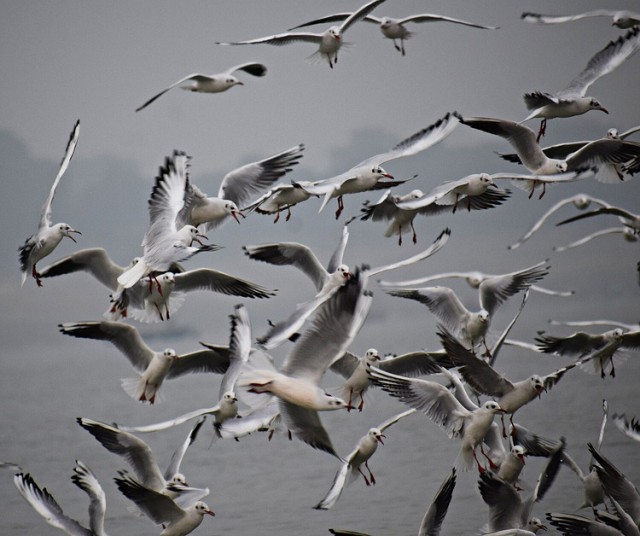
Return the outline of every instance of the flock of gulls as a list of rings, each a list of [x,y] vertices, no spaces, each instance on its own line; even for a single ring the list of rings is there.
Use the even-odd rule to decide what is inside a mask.
[[[385,235],[401,244],[406,234],[417,244],[415,217],[489,209],[510,201],[511,189],[501,187],[506,181],[542,199],[547,185],[593,179],[609,183],[627,181],[640,170],[640,142],[633,139],[640,126],[621,133],[612,128],[602,138],[544,147],[540,144],[549,120],[608,110],[587,91],[601,77],[620,67],[640,48],[640,13],[600,10],[566,17],[524,13],[523,21],[539,24],[566,23],[586,17],[609,17],[625,33],[596,50],[578,75],[559,92],[533,91],[523,96],[529,113],[521,122],[489,117],[466,117],[454,110],[389,149],[368,158],[336,176],[318,181],[288,181],[284,178],[300,162],[305,147],[301,144],[229,172],[214,197],[203,193],[190,179],[190,155],[177,149],[160,165],[148,199],[149,226],[142,235],[141,253],[126,266],[117,266],[103,248],[79,249],[63,259],[49,259],[65,236],[75,242],[82,233],[67,223],[52,223],[54,194],[77,149],[81,122],[74,124],[60,167],[44,204],[36,232],[18,249],[23,284],[43,285],[46,279],[87,272],[105,287],[105,320],[60,324],[62,335],[107,341],[127,358],[135,372],[121,386],[136,403],[154,404],[162,400],[164,382],[188,374],[214,374],[222,377],[216,403],[161,422],[134,426],[79,417],[77,423],[126,466],[113,477],[120,492],[165,536],[189,535],[214,511],[204,502],[210,489],[190,486],[179,467],[207,418],[218,440],[260,441],[279,433],[336,459],[337,474],[313,508],[326,510],[335,506],[346,486],[356,479],[368,487],[377,481],[368,463],[392,426],[402,419],[414,419],[416,427],[433,420],[452,441],[451,468],[419,525],[419,535],[439,535],[460,471],[477,472],[479,497],[486,503],[487,518],[482,533],[497,535],[530,535],[549,528],[532,510],[549,489],[562,465],[571,468],[582,482],[586,513],[547,512],[546,521],[562,534],[640,535],[640,493],[600,449],[608,411],[605,401],[600,441],[588,446],[593,461],[585,472],[572,460],[564,438],[549,438],[516,422],[517,410],[549,392],[566,375],[582,368],[612,382],[621,353],[640,349],[640,325],[597,320],[572,323],[581,330],[566,338],[541,332],[533,343],[508,338],[531,292],[569,296],[541,285],[551,266],[545,261],[505,274],[451,271],[408,281],[379,280],[376,285],[389,295],[419,302],[438,318],[441,348],[385,357],[372,347],[360,356],[349,347],[366,320],[373,300],[371,278],[435,256],[447,243],[452,231],[444,228],[423,251],[385,266],[347,266],[343,259],[353,221],[385,222]],[[365,201],[359,215],[347,220],[332,258],[320,260],[307,245],[291,242],[243,245],[244,254],[254,261],[302,271],[312,284],[299,290],[301,302],[262,333],[254,333],[248,300],[233,308],[228,345],[203,344],[187,354],[150,347],[139,333],[135,322],[167,322],[176,314],[190,291],[209,291],[248,299],[278,299],[277,290],[210,268],[185,269],[181,263],[195,256],[202,261],[220,248],[206,237],[230,219],[292,217],[292,207],[318,197],[320,212],[335,200],[335,219],[342,217],[345,195],[383,191],[378,201]],[[515,151],[500,156],[525,168],[516,173],[477,173],[421,191],[417,189],[400,196],[393,192],[411,178],[396,179],[382,167],[386,162],[423,152],[444,140],[457,128],[470,128],[505,139],[495,146]],[[299,42],[313,44],[318,50],[310,57],[336,69],[345,32],[355,24],[374,23],[402,55],[413,24],[446,22],[489,31],[497,28],[433,14],[418,14],[399,19],[376,15],[383,0],[372,0],[353,12],[336,13],[305,22],[279,34],[218,45],[287,45]],[[105,535],[105,492],[87,464],[77,460],[71,479],[90,499],[88,526],[68,517],[51,493],[26,472],[19,472],[14,479],[18,491],[48,523],[72,535]],[[320,416],[323,411],[343,411],[346,421],[355,414],[376,412],[366,392],[379,388],[409,408],[371,428],[348,453],[337,452]],[[620,232],[634,242],[640,234],[640,215],[580,193],[553,205],[511,249],[521,246],[559,209],[571,205],[582,212],[558,223],[608,215],[618,217],[618,227],[596,233],[566,247],[575,247],[605,233]],[[535,351],[569,357],[574,360],[552,373],[512,379],[501,374],[496,360],[503,345],[519,345]],[[241,75],[266,76],[266,66],[248,61],[215,75],[191,74],[173,83],[139,106],[138,113],[173,88],[214,94],[244,83]],[[163,472],[140,434],[158,432],[189,422],[192,427]],[[521,304],[517,314],[495,341],[488,334],[498,307],[519,293]],[[432,282],[461,277],[479,292],[477,305],[465,305],[452,289]],[[521,481],[520,474],[529,455],[549,459],[533,488]],[[640,422],[619,412],[610,418],[631,440],[640,441]],[[345,380],[329,392],[322,383],[329,369]],[[336,23],[324,32],[313,33],[299,28]],[[269,352],[286,344],[286,358],[274,359]],[[407,316],[423,309],[406,302]],[[537,133],[524,123],[540,119]],[[331,528],[333,534],[362,534]]]

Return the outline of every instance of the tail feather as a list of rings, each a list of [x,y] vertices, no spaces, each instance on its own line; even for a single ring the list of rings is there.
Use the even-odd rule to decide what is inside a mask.
[[[146,274],[148,268],[146,264],[142,258],[136,264],[126,271],[120,275],[117,279],[118,283],[125,288],[130,288]]]

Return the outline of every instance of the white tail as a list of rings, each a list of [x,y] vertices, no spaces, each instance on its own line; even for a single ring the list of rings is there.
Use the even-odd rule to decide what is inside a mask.
[[[140,261],[119,276],[117,280],[119,284],[126,288],[130,288],[146,274],[148,268],[146,264],[142,258]]]

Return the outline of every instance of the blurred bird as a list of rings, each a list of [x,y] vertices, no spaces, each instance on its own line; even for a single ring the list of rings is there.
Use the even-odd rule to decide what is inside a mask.
[[[77,459],[71,479],[74,484],[88,495],[90,500],[89,511],[89,528],[85,527],[74,519],[67,516],[54,498],[46,488],[40,488],[30,474],[19,473],[14,476],[14,483],[22,496],[33,508],[40,515],[46,520],[48,524],[63,531],[71,536],[107,536],[104,527],[104,522],[106,510],[106,503],[104,490],[91,470],[81,460]]]
[[[75,151],[78,142],[80,121],[78,120],[75,124],[67,144],[64,155],[54,182],[42,207],[40,219],[37,232],[28,238],[19,249],[20,268],[22,273],[21,286],[25,283],[27,276],[30,275],[35,279],[38,286],[42,286],[40,276],[35,265],[54,250],[65,236],[76,242],[73,233],[82,234],[65,223],[58,223],[52,226],[51,217],[51,209],[54,196],[60,180],[67,169]]]
[[[527,22],[542,24],[556,24],[568,22],[594,17],[607,17],[612,19],[612,25],[622,29],[627,29],[640,24],[640,14],[625,10],[615,10],[599,9],[573,15],[544,15],[530,12],[526,12],[521,15],[521,19]]]
[[[175,82],[148,100],[134,111],[138,112],[142,110],[168,91],[178,86],[182,89],[193,92],[204,93],[218,93],[223,92],[237,85],[244,85],[244,83],[232,74],[237,71],[242,71],[257,77],[261,77],[265,75],[267,71],[267,67],[260,63],[244,63],[232,67],[223,72],[215,74],[209,75],[198,73],[188,75]],[[181,85],[187,82],[193,82],[188,85]]]

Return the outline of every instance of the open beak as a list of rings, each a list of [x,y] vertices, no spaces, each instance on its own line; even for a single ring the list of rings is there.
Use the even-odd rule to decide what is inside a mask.
[[[609,114],[609,111],[606,109],[602,107],[601,108],[597,108],[601,111],[607,114]]]
[[[384,175],[382,176],[390,179],[394,179],[394,176],[388,173],[384,173],[386,174],[382,174]]]
[[[386,436],[382,434],[376,438],[379,443],[384,445],[383,438],[387,439],[386,438]]]
[[[237,223],[240,223],[238,216],[243,216],[241,217],[246,218],[246,217],[242,212],[238,212],[234,211],[232,213],[231,211],[231,216],[235,219]]]
[[[215,513],[211,510],[209,509],[204,512],[207,514],[213,516],[215,516]]]
[[[76,234],[81,235],[83,234],[79,231],[74,229],[70,229],[70,230],[66,232],[71,233],[78,233]],[[77,241],[71,234],[67,234],[68,238],[69,238],[75,243],[77,243]]]
[[[194,238],[192,242],[196,242],[201,245],[203,246],[205,245],[200,239],[208,240],[208,237],[205,235],[201,234],[197,234],[195,238]]]

